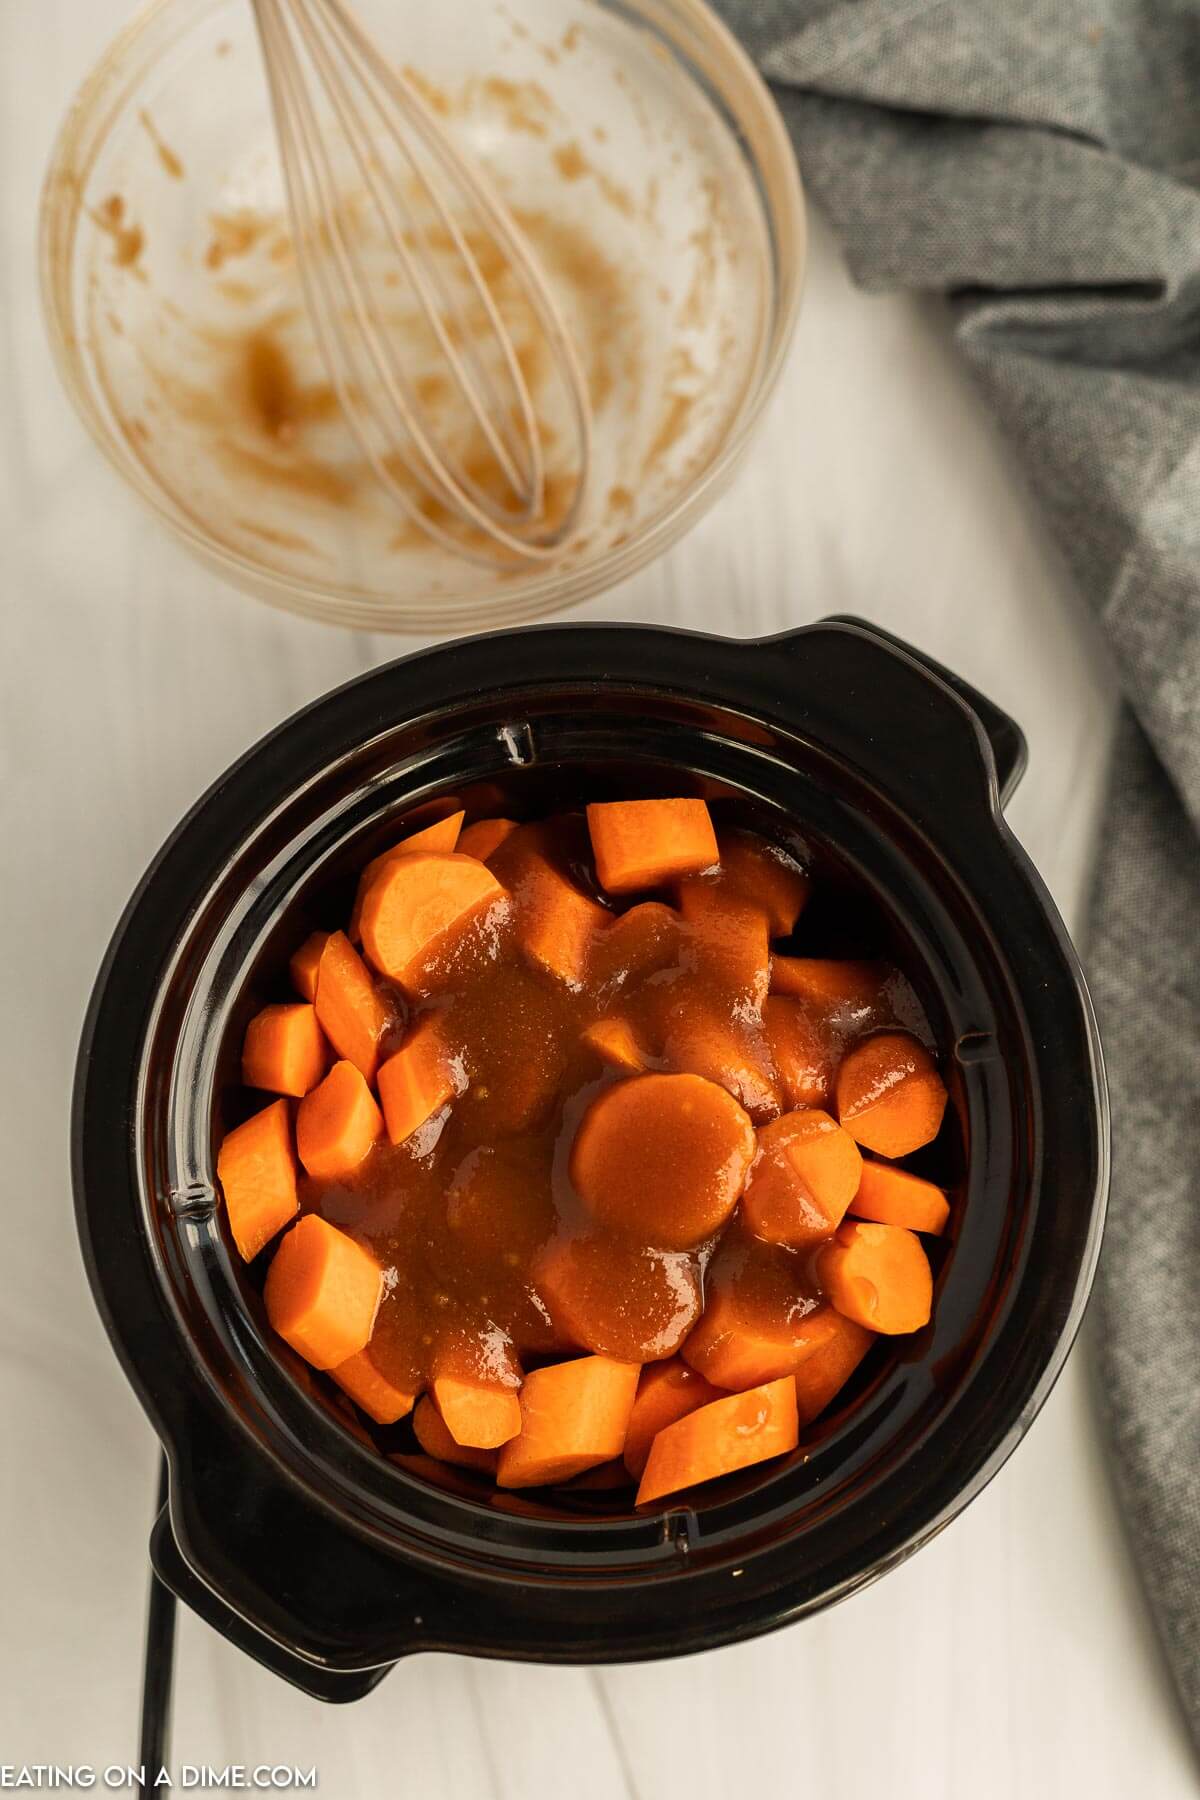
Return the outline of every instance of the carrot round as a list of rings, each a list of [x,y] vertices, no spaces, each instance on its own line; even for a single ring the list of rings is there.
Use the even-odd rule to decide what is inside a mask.
[[[755,1054],[744,1031],[712,1012],[706,1015],[690,1009],[668,1030],[663,1046],[663,1060],[671,1071],[696,1074],[722,1087],[734,1097],[755,1123],[764,1123],[777,1117],[782,1109],[780,1094],[760,1056]]]
[[[936,1236],[942,1233],[949,1217],[949,1204],[944,1192],[932,1183],[887,1164],[866,1160],[863,1164],[859,1187],[848,1209],[854,1216],[880,1223],[901,1226],[919,1233]]]
[[[554,1239],[537,1260],[533,1279],[560,1337],[585,1349],[609,1355],[622,1361],[641,1362],[668,1356],[679,1347],[701,1312],[700,1280],[691,1258],[682,1253],[656,1250],[605,1233],[571,1239]]]
[[[747,1391],[716,1400],[663,1428],[653,1440],[637,1494],[638,1506],[791,1451],[798,1443],[798,1421],[794,1381],[787,1376]]]
[[[494,1451],[521,1430],[521,1411],[517,1391],[513,1388],[447,1375],[436,1376],[431,1385],[432,1396],[442,1420],[458,1446]]]
[[[444,1043],[437,1018],[431,1015],[420,1021],[399,1050],[380,1065],[377,1079],[378,1091],[389,1140],[394,1146],[405,1141],[436,1112],[454,1098],[459,1089],[455,1067]]]
[[[893,972],[885,963],[794,957],[776,955],[772,960],[770,982],[771,992],[802,1000],[818,1013],[837,1013],[861,1014],[878,1004],[887,979]]]
[[[333,1370],[363,1349],[370,1340],[383,1289],[382,1270],[364,1248],[318,1215],[307,1214],[284,1236],[271,1262],[264,1289],[265,1308],[272,1327],[302,1356],[317,1369]]]
[[[735,1208],[756,1148],[753,1127],[745,1111],[722,1087],[693,1074],[648,1074],[631,1078],[603,1091],[589,1108],[577,1132],[570,1154],[570,1176],[587,1210],[598,1223],[665,1249],[687,1250],[718,1231]]]
[[[799,1003],[782,995],[770,995],[764,1003],[762,1010],[763,1028],[778,1081],[788,1108],[823,1107],[828,1097],[832,1076],[828,1047],[814,1019]]]
[[[426,1454],[440,1461],[494,1475],[497,1467],[498,1456],[496,1449],[482,1449],[459,1444],[443,1420],[431,1398],[427,1394],[418,1400],[413,1416],[413,1430],[422,1449]]]
[[[463,830],[456,846],[459,853],[472,856],[484,863],[517,827],[517,821],[498,817],[475,821]]]
[[[465,813],[461,810],[413,833],[391,848],[370,861],[361,872],[348,930],[350,937],[356,941],[360,938],[362,904],[367,890],[378,874],[394,857],[421,852],[436,854],[451,854],[456,850]]]
[[[640,1372],[638,1365],[598,1355],[535,1369],[526,1376],[520,1395],[522,1429],[500,1449],[496,1478],[500,1488],[539,1486],[562,1481],[621,1456]]]
[[[725,882],[766,913],[771,937],[785,937],[793,932],[811,890],[810,878],[789,853],[762,839],[745,834],[735,833],[722,837],[720,844],[720,865]]]
[[[758,1154],[742,1197],[742,1218],[754,1235],[768,1242],[800,1247],[827,1238],[842,1219],[859,1185],[863,1161],[853,1138],[825,1112],[812,1108],[792,1112],[764,1127],[758,1134]]]
[[[373,1082],[378,1064],[380,1039],[389,1022],[389,1010],[358,953],[343,932],[329,933],[318,964],[315,1006],[317,1019],[338,1056],[354,1063],[368,1083]]]
[[[708,1293],[701,1318],[681,1349],[683,1361],[716,1386],[727,1391],[740,1390],[793,1373],[838,1330],[838,1317],[833,1307],[794,1294],[777,1296],[774,1306],[751,1302],[735,1287],[718,1287]]]
[[[505,893],[485,864],[463,855],[434,855],[420,852],[390,857],[366,890],[360,917],[364,951],[376,970],[403,987],[412,988],[426,959],[464,929],[476,915]]]
[[[353,1173],[364,1160],[383,1129],[383,1118],[360,1071],[350,1061],[336,1062],[326,1077],[300,1104],[297,1119],[297,1151],[306,1171],[315,1178],[327,1181],[340,1179]]]
[[[860,1040],[843,1058],[836,1080],[837,1113],[841,1123],[861,1145],[885,1157],[899,1159],[931,1141],[939,1131],[948,1095],[929,1052],[915,1037],[903,1032],[882,1032]]]
[[[225,1135],[217,1157],[217,1175],[223,1192],[230,1231],[240,1255],[248,1263],[299,1211],[296,1165],[287,1100],[279,1099]]]
[[[648,1364],[642,1371],[625,1439],[624,1468],[635,1481],[641,1478],[654,1439],[660,1430],[721,1396],[719,1391],[677,1357]]]
[[[662,886],[669,882],[698,872],[718,862],[718,845],[705,801],[685,798],[588,804],[587,818],[598,878],[606,892],[617,894]]]
[[[328,1045],[316,1017],[315,1007],[305,1003],[269,1005],[259,1011],[248,1023],[242,1054],[242,1078],[245,1085],[299,1098],[303,1097],[323,1076],[328,1058]]]
[[[913,1332],[929,1322],[932,1304],[932,1277],[929,1262],[918,1238],[909,1230],[891,1225],[845,1220],[817,1258],[817,1274],[832,1304],[842,1315],[871,1330],[891,1335]]]
[[[289,960],[289,973],[293,986],[303,999],[311,1003],[316,1000],[317,974],[324,948],[330,934],[324,931],[314,931],[305,941]]]
[[[377,1366],[369,1345],[328,1371],[331,1377],[374,1421],[383,1424],[391,1424],[410,1414],[416,1399],[416,1393],[396,1386]]]
[[[645,1059],[631,1026],[627,1020],[617,1017],[609,1017],[595,1022],[581,1033],[582,1041],[607,1064],[625,1073],[640,1073],[646,1069]]]
[[[801,1427],[811,1423],[825,1410],[863,1359],[874,1340],[876,1333],[834,1312],[838,1329],[799,1366],[794,1375],[799,1420]]]

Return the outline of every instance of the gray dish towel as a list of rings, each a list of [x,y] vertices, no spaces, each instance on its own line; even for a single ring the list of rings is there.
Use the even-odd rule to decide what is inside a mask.
[[[1126,699],[1091,916],[1088,965],[1107,1053],[1113,1103],[1115,1188],[1095,1301],[1101,1391],[1119,1493],[1149,1598],[1198,1747],[1200,1743],[1200,4],[1195,0],[715,0],[773,85],[791,131],[807,186],[838,229],[855,279],[866,288],[934,291],[948,298],[958,343],[1020,455],[1075,575],[1115,650]]]

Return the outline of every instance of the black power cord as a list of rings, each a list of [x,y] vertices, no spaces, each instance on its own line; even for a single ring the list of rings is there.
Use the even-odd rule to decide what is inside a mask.
[[[176,1597],[151,1567],[145,1638],[139,1741],[139,1764],[143,1773],[138,1800],[157,1800],[163,1791],[155,1786],[156,1779],[169,1754],[172,1705],[176,1619]],[[165,1457],[160,1457],[156,1514],[161,1513],[168,1500],[168,1469]]]

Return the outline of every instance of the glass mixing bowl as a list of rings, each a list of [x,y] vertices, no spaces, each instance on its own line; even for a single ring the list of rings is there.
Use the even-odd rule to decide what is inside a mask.
[[[606,589],[662,551],[695,520],[728,480],[774,385],[793,330],[804,260],[804,203],[790,146],[772,98],[732,36],[698,0],[445,0],[424,9],[363,0],[358,11],[381,46],[414,76],[457,140],[485,166],[522,221],[566,313],[586,366],[595,414],[594,464],[579,542],[553,568],[495,574],[431,545],[386,499],[340,416],[302,308],[261,61],[249,0],[154,0],[123,33],[84,84],[61,129],[45,184],[40,235],[44,303],[53,350],[72,401],[103,451],[137,493],[219,574],[278,606],[363,629],[442,630],[492,626],[546,614]]]

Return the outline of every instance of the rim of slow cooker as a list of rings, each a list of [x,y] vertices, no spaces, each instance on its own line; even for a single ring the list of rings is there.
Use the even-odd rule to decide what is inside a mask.
[[[753,722],[788,702],[777,659],[783,650],[793,655],[799,639],[810,659],[816,636],[867,637],[858,627],[815,626],[783,638],[749,644],[635,627],[554,627],[503,636],[523,638],[522,660],[529,664],[535,646],[556,665],[515,684],[495,687],[495,639],[491,640],[491,661],[485,661],[489,641],[475,639],[396,664],[351,684],[295,718],[248,754],[186,820],[146,879],[126,916],[127,929],[153,892],[161,898],[163,868],[189,831],[212,825],[213,807],[231,816],[249,782],[255,789],[260,810],[252,829],[241,827],[241,844],[251,841],[273,809],[295,802],[308,781],[328,777],[343,755],[362,751],[365,721],[380,736],[400,730],[419,732],[422,714],[410,711],[415,694],[401,700],[415,683],[433,704],[426,716],[433,718],[444,704],[461,709],[474,699],[515,708],[523,700],[573,688],[601,691],[609,698],[675,699],[717,709],[724,714]],[[360,1446],[331,1412],[303,1393],[269,1345],[269,1367],[258,1371],[270,1392],[286,1393],[283,1421],[295,1413],[291,1401],[301,1401],[305,1412],[286,1426],[302,1456],[280,1455],[280,1446],[250,1432],[259,1452],[268,1456],[288,1481],[299,1482],[320,1506],[330,1511],[333,1495],[321,1484],[332,1476],[341,1505],[331,1508],[340,1521],[418,1557],[427,1556],[444,1572],[451,1546],[479,1573],[479,1558],[486,1558],[485,1574],[495,1575],[506,1558],[526,1554],[546,1568],[548,1537],[561,1541],[570,1564],[546,1571],[556,1579],[587,1574],[618,1581],[634,1556],[638,1581],[654,1571],[646,1563],[673,1570],[680,1566],[680,1549],[690,1549],[693,1568],[696,1548],[719,1548],[726,1560],[754,1553],[751,1539],[769,1537],[777,1545],[779,1530],[800,1500],[785,1470],[756,1481],[733,1500],[706,1507],[668,1507],[648,1518],[624,1513],[619,1519],[564,1518],[541,1506],[529,1521],[516,1512],[499,1515],[487,1502],[446,1493],[381,1462],[377,1451]],[[1060,1292],[1056,1318],[1045,1323],[1055,1338],[1047,1354],[1036,1353],[1037,1371],[1028,1370],[1010,1397],[1008,1428],[986,1452],[973,1446],[970,1469],[948,1468],[944,1458],[933,1473],[944,1478],[927,1483],[922,1519],[911,1517],[922,1492],[892,1492],[906,1515],[904,1542],[920,1541],[949,1513],[957,1510],[996,1468],[1042,1400],[1064,1358],[1089,1283],[1098,1231],[1097,1184],[1103,1185],[1103,1119],[1097,1125],[1086,1214],[1076,1235],[1076,1264],[1069,1294]],[[938,704],[949,701],[969,727],[980,781],[965,770],[962,796],[989,828],[987,837],[998,857],[994,868],[1011,882],[1015,875],[1031,901],[1066,987],[1077,1003],[1083,1039],[1093,1067],[1099,1062],[1086,996],[1061,927],[1034,874],[1001,818],[989,751],[977,720],[944,688]],[[635,679],[628,662],[641,660],[633,644],[649,649],[649,640],[657,640],[675,664],[693,661],[683,681],[673,665],[669,683],[654,675]],[[162,1390],[137,1359],[124,1355],[138,1388],[171,1441],[170,1407],[162,1405]],[[741,665],[741,674],[769,671],[776,707],[764,707],[762,685],[742,682],[731,681],[728,669],[715,677],[711,665],[714,652]],[[797,730],[797,721],[773,717],[770,725],[819,760],[826,753]],[[958,1390],[948,1403],[935,1409],[924,1436],[942,1431],[964,1396]],[[199,1245],[205,1228],[200,1206],[189,1210],[186,1197],[178,1216]],[[1000,1309],[972,1380],[979,1380],[1008,1314]],[[851,1438],[864,1422],[854,1413],[828,1441],[829,1447]],[[161,966],[142,968],[143,985],[160,991],[168,978]],[[696,1533],[699,1514],[711,1519],[724,1512],[731,1517],[727,1527]],[[194,1353],[194,1345],[185,1337],[192,1367],[213,1387],[212,1372]],[[442,686],[454,688],[440,704],[434,697],[440,683],[431,679],[430,662],[441,663]],[[884,1559],[903,1553],[900,1539],[879,1537]],[[1009,1311],[1025,1291],[1022,1268],[1005,1302]],[[382,1477],[387,1493],[372,1493],[371,1516],[363,1516],[363,1488],[376,1489]],[[118,957],[120,932],[97,990],[97,1001]],[[894,650],[886,650],[890,662],[907,660],[927,686],[934,678]],[[563,652],[568,641],[574,645],[574,673],[563,673]],[[152,1040],[157,1018],[148,1018],[138,1041],[142,1048]],[[303,1441],[300,1418],[316,1432],[319,1447]],[[421,1525],[417,1541],[394,1528],[413,1526],[415,1513]],[[144,1094],[140,1092],[133,1119],[144,1130]],[[393,1512],[401,1494],[402,1520],[380,1518],[378,1511]],[[876,1473],[866,1492],[875,1492],[890,1476]],[[132,1140],[129,1147],[140,1167],[144,1144]],[[323,1479],[315,1483],[302,1465],[307,1458]],[[626,657],[615,656],[615,638],[625,637]],[[702,681],[695,681],[697,655],[707,664]],[[377,714],[361,703],[369,697],[383,702]],[[422,1498],[431,1496],[437,1519],[428,1517]],[[213,1389],[225,1410],[230,1402],[218,1383]],[[110,1330],[119,1343],[120,1321],[109,1317]],[[298,754],[300,737],[317,756]],[[152,1271],[162,1299],[162,1268]],[[82,1215],[86,1172],[80,1169]],[[901,826],[912,827],[914,819],[901,814]],[[911,1440],[902,1447],[905,1457],[915,1448]],[[805,1529],[817,1529],[822,1521],[808,1521]],[[348,1519],[344,1508],[349,1500],[354,1516]],[[521,1567],[522,1580],[531,1578],[529,1569]],[[474,669],[478,679],[462,681]],[[274,766],[270,780],[264,762]],[[434,1543],[418,1541],[431,1533]],[[894,796],[885,800],[894,813]],[[245,1417],[236,1420],[247,1431]]]

